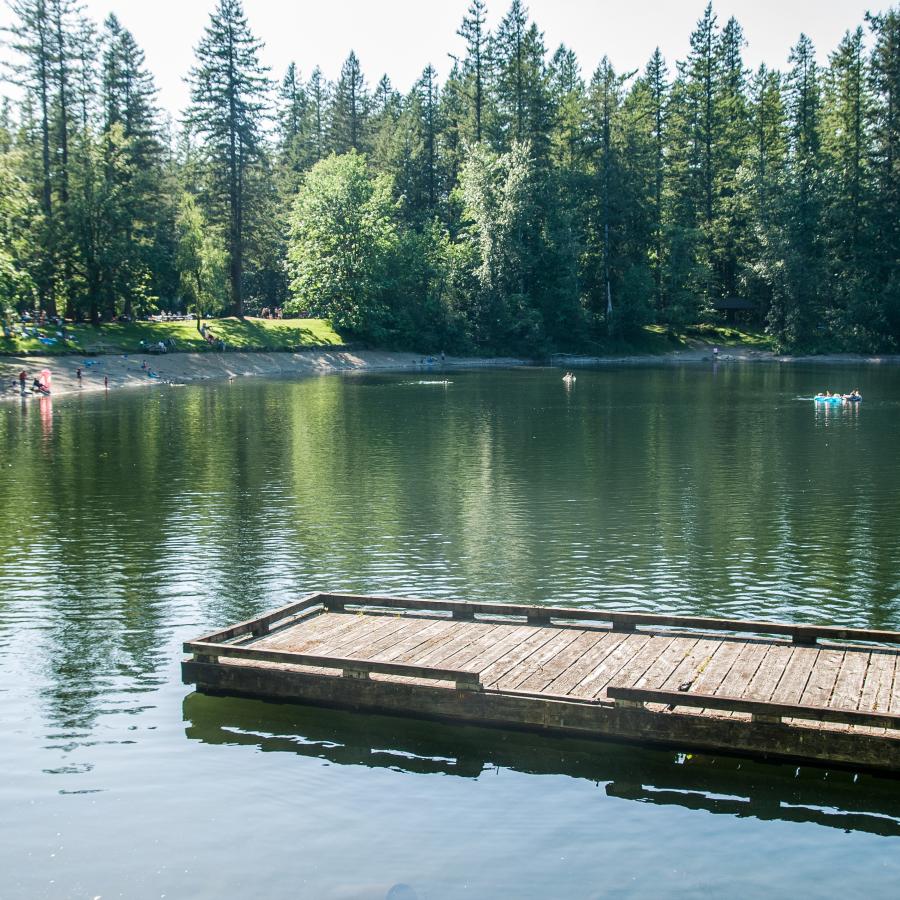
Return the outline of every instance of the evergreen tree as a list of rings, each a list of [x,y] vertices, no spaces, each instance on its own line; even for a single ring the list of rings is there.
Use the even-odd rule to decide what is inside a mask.
[[[875,234],[871,256],[874,263],[872,277],[878,288],[879,302],[884,314],[888,333],[896,344],[900,342],[900,8],[893,7],[881,15],[868,17],[875,40],[871,58],[872,99],[870,128],[872,135],[873,194],[877,199],[877,205],[873,212]]]
[[[746,74],[741,54],[745,42],[741,26],[731,17],[721,33],[716,49],[719,60],[720,82],[715,85],[713,135],[713,174],[714,214],[711,226],[712,260],[716,282],[716,297],[737,298],[742,292],[747,239],[752,231],[746,218],[739,178],[740,171],[747,158],[749,148],[750,124],[747,105]]]
[[[715,150],[719,120],[716,100],[720,82],[722,60],[718,45],[717,21],[710,2],[691,37],[691,53],[680,70],[679,112],[682,118],[681,126],[687,153],[681,168],[683,178],[681,189],[697,199],[698,203],[685,199],[676,220],[686,228],[697,227],[703,239],[693,247],[699,266],[692,287],[706,310],[719,295],[718,285],[714,281],[714,218],[718,211],[716,202],[717,160]]]
[[[56,315],[56,243],[57,231],[55,218],[56,212],[53,196],[53,170],[51,162],[55,157],[52,139],[53,78],[52,24],[47,0],[15,0],[10,7],[17,20],[11,31],[11,46],[19,58],[12,68],[13,80],[25,90],[28,109],[37,111],[40,152],[40,194],[43,228],[40,242],[44,249],[44,260],[35,278],[41,306],[52,315]]]
[[[306,88],[310,117],[310,156],[316,162],[324,158],[327,153],[327,121],[328,107],[330,100],[330,87],[318,66],[313,70]]]
[[[772,300],[771,285],[767,283],[762,262],[765,258],[777,224],[782,194],[786,188],[787,164],[787,127],[780,74],[762,64],[754,75],[750,88],[749,114],[750,118],[750,138],[746,164],[739,177],[739,196],[748,230],[744,238],[746,246],[746,270],[744,274],[747,298],[758,306],[763,320],[768,316]]]
[[[460,76],[467,84],[466,92],[471,108],[472,128],[469,136],[478,142],[482,141],[489,70],[488,45],[488,32],[486,28],[486,3],[482,0],[472,0],[457,34],[466,41],[466,55],[463,61]]]
[[[233,313],[241,318],[244,313],[243,279],[244,273],[245,216],[247,204],[251,201],[249,171],[261,158],[264,152],[262,126],[269,85],[265,69],[259,62],[260,44],[250,32],[240,0],[219,0],[196,51],[197,64],[190,72],[192,103],[188,116],[188,123],[203,140],[209,177],[209,197],[213,221],[227,223],[230,292]]]
[[[802,35],[788,57],[792,67],[787,76],[785,93],[788,118],[788,171],[778,210],[778,216],[762,266],[772,290],[772,300],[769,312],[769,327],[779,340],[789,346],[814,346],[822,327],[821,293],[825,283],[822,241],[822,218],[820,102],[819,72],[812,43],[807,36]]]
[[[116,237],[122,246],[116,269],[105,279],[106,293],[104,304],[108,315],[115,315],[117,298],[123,298],[123,313],[130,318],[133,314],[133,299],[145,293],[149,283],[158,291],[162,284],[157,274],[166,269],[155,239],[156,225],[163,215],[161,200],[164,193],[162,167],[163,150],[156,106],[156,90],[152,77],[145,67],[144,55],[131,34],[111,15],[105,23],[104,46],[101,81],[106,147],[111,156],[105,168],[106,191],[117,199],[121,217]]]
[[[331,111],[331,148],[339,154],[354,150],[361,152],[367,149],[369,102],[367,86],[356,55],[352,50],[341,70],[339,79],[335,87]]]
[[[823,235],[829,273],[829,295],[833,328],[856,350],[871,346],[884,331],[885,324],[879,304],[871,302],[874,285],[869,279],[869,253],[874,239],[870,190],[872,149],[868,124],[872,115],[871,79],[864,51],[862,27],[847,33],[832,56],[825,74],[822,116],[822,141],[823,163],[828,173],[823,185]]]
[[[540,165],[546,160],[549,148],[550,116],[550,99],[545,61],[546,52],[542,34],[532,22],[529,26],[527,9],[520,0],[513,0],[509,10],[493,36],[491,54],[494,78],[494,96],[497,113],[495,128],[495,141],[500,147],[511,148],[513,142],[530,142],[532,159]]]

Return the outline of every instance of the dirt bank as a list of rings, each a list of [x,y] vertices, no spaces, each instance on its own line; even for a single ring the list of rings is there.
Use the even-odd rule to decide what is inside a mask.
[[[20,397],[18,375],[24,369],[27,374],[26,387],[29,394],[33,379],[45,368],[52,370],[52,396],[106,389],[105,378],[111,391],[156,384],[183,384],[216,379],[220,380],[259,376],[264,377],[297,376],[359,370],[405,370],[434,371],[443,365],[449,367],[522,365],[522,360],[453,358],[424,364],[422,355],[376,351],[337,351],[317,350],[292,353],[175,353],[156,355],[103,355],[92,357],[69,356],[61,357],[0,357],[0,398],[11,399]],[[79,367],[82,373],[81,381],[76,377]]]

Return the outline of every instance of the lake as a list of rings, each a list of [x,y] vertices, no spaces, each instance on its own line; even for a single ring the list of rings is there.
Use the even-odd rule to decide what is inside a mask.
[[[616,608],[900,629],[900,367],[721,363],[583,369],[569,388],[555,369],[400,372],[167,387],[0,404],[0,791],[0,894],[5,898],[219,898],[228,896],[409,899],[700,896],[894,896],[900,875],[900,779],[822,769],[196,695],[180,683],[181,641],[320,590]],[[859,406],[817,409],[812,394],[859,387],[865,399]]]

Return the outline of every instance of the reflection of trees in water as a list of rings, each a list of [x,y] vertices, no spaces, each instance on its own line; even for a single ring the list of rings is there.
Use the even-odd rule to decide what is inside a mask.
[[[802,368],[720,366],[715,379],[706,366],[583,371],[568,395],[555,371],[454,372],[451,385],[435,388],[392,375],[202,386],[56,401],[52,432],[46,437],[38,405],[12,406],[0,419],[0,437],[14,466],[0,469],[0,507],[11,511],[12,526],[0,531],[0,609],[5,620],[34,631],[34,652],[42,657],[54,721],[95,716],[99,697],[124,686],[142,690],[160,679],[170,627],[189,623],[221,625],[243,619],[313,588],[487,599],[613,605],[637,608],[898,626],[892,434],[870,407],[851,428],[816,429],[809,412],[812,376]],[[878,391],[865,374],[851,377],[866,396],[889,391],[899,374],[881,371]]]
[[[415,774],[443,774],[474,779],[499,767],[528,774],[561,775],[593,781],[610,797],[701,810],[716,814],[791,822],[809,822],[836,828],[900,837],[900,782],[883,777],[726,757],[695,754],[689,756],[673,751],[420,721],[193,693],[184,698],[183,710],[187,738],[207,743],[258,747],[261,751],[294,753],[338,764],[394,769]]]

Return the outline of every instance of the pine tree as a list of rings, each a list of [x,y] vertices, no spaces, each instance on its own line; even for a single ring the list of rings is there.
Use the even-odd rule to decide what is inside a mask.
[[[44,263],[36,274],[37,288],[42,308],[52,315],[56,314],[56,284],[57,280],[55,247],[56,239],[55,207],[53,199],[53,171],[50,160],[55,159],[51,144],[52,139],[53,77],[51,72],[52,62],[52,24],[47,0],[16,0],[10,7],[18,22],[11,29],[11,46],[19,58],[12,68],[12,79],[25,89],[30,108],[37,110],[37,120],[40,136],[40,193],[43,222],[42,244],[44,248]]]
[[[529,25],[527,9],[520,0],[514,0],[494,35],[491,46],[491,57],[494,76],[494,98],[497,109],[495,140],[501,147],[510,148],[513,141],[530,143],[532,157],[540,167],[544,164],[549,150],[550,114],[550,99],[545,59],[546,52],[541,33],[533,23]]]
[[[666,150],[667,146],[666,126],[667,122],[668,72],[660,50],[656,48],[641,77],[636,80],[626,100],[629,117],[629,148],[625,160],[634,189],[643,195],[643,199],[635,201],[639,204],[638,214],[643,214],[642,230],[646,232],[646,258],[652,275],[655,311],[658,320],[664,320],[666,303],[664,288],[665,253],[664,196],[667,174]]]
[[[133,298],[140,295],[148,283],[161,287],[155,272],[163,268],[155,238],[156,224],[162,216],[162,163],[163,153],[156,103],[156,90],[152,76],[145,68],[145,56],[130,33],[111,14],[104,26],[104,49],[101,80],[107,152],[112,154],[106,169],[106,190],[119,202],[122,220],[115,238],[123,245],[116,268],[106,280],[108,295],[106,299],[107,314],[113,314],[117,297],[123,299],[123,313],[130,318],[133,314]]]
[[[339,154],[354,150],[362,153],[368,146],[368,89],[357,56],[352,50],[341,70],[339,79],[335,87],[331,111],[331,148]]]
[[[219,0],[196,51],[197,64],[190,72],[192,102],[187,122],[203,139],[210,178],[210,199],[214,220],[227,222],[230,291],[233,312],[243,318],[244,232],[245,207],[250,197],[248,187],[248,171],[263,156],[262,120],[266,110],[269,84],[265,69],[259,62],[260,43],[251,34],[240,0]]]
[[[311,109],[305,88],[300,78],[295,64],[291,62],[279,87],[276,105],[277,117],[277,138],[279,175],[282,191],[293,195],[301,181],[303,172],[316,161],[313,136],[311,132]]]
[[[873,191],[878,200],[874,215],[876,234],[872,256],[874,263],[873,279],[879,286],[880,304],[884,314],[888,333],[897,346],[900,341],[900,8],[893,7],[881,15],[868,17],[875,41],[871,57],[871,72],[873,95],[870,124],[873,143]]]
[[[739,183],[739,173],[747,158],[750,127],[746,95],[746,74],[741,54],[745,42],[741,26],[731,17],[723,30],[716,46],[719,63],[720,80],[714,90],[715,111],[712,136],[713,142],[714,171],[713,175],[714,209],[711,238],[717,297],[734,298],[741,292],[741,281],[747,257],[746,238],[750,232],[749,224],[744,217],[745,208]]]
[[[872,149],[868,124],[871,118],[870,73],[863,46],[863,30],[858,28],[847,33],[832,56],[825,74],[822,116],[822,141],[823,163],[829,174],[823,186],[823,235],[828,261],[833,309],[830,317],[839,332],[858,350],[872,345],[884,331],[884,321],[878,304],[872,302],[874,284],[869,280],[869,254],[874,236],[872,219],[870,187]]]
[[[764,321],[768,318],[772,300],[771,286],[767,283],[762,265],[773,237],[773,231],[777,226],[781,198],[786,187],[787,165],[787,128],[780,72],[768,69],[763,63],[753,76],[749,99],[750,135],[746,167],[739,178],[740,196],[745,212],[747,253],[745,279],[747,298],[758,306],[760,318]]]
[[[552,120],[553,124],[552,139],[555,161],[561,168],[570,170],[578,166],[584,153],[586,108],[586,90],[576,55],[570,48],[560,45],[552,57],[548,72],[548,84],[553,107]]]
[[[785,94],[788,117],[788,167],[786,183],[779,203],[778,224],[773,229],[763,267],[772,290],[772,301],[768,321],[770,330],[787,346],[813,346],[821,327],[821,301],[825,275],[822,242],[822,200],[821,177],[822,170],[819,72],[812,43],[806,35],[802,35],[788,57],[792,67],[787,76]]]
[[[487,10],[485,0],[472,0],[457,34],[466,41],[466,56],[463,61],[461,75],[470,85],[468,92],[474,123],[472,135],[477,143],[482,140],[487,85],[489,72],[488,59],[488,32],[486,28],[486,18]]]
[[[314,161],[320,161],[327,153],[327,114],[330,97],[330,86],[317,65],[313,71],[307,84],[306,89],[311,120],[310,155]]]
[[[695,223],[679,218],[680,222],[689,227],[692,223],[699,227],[703,239],[694,248],[700,264],[699,278],[694,287],[707,309],[719,293],[713,276],[714,256],[714,218],[717,212],[716,195],[717,162],[714,148],[716,143],[718,122],[716,101],[721,71],[721,57],[718,52],[717,21],[710,2],[691,36],[691,53],[681,69],[684,102],[681,108],[690,149],[686,167],[683,171],[687,177],[682,187],[700,200],[697,206],[698,217]],[[693,204],[687,203],[685,211]]]

